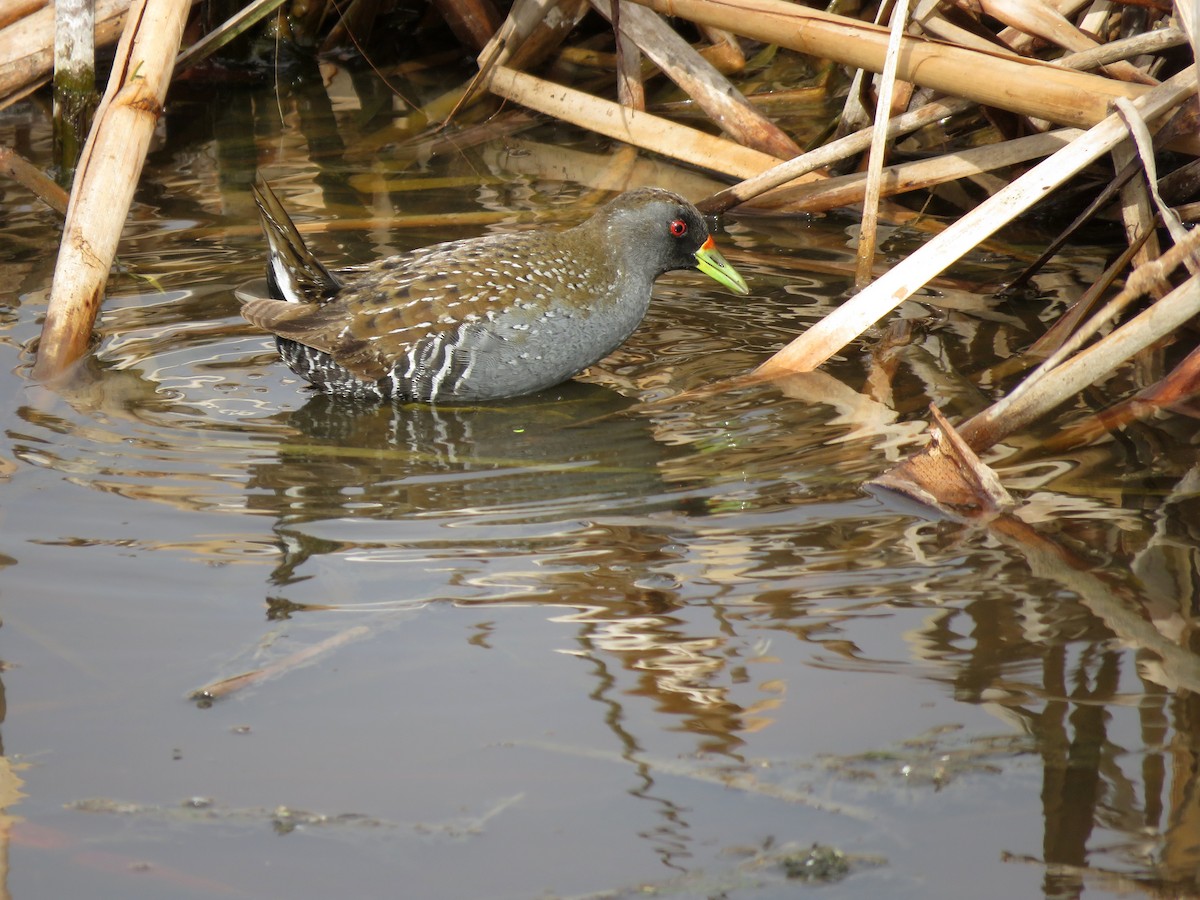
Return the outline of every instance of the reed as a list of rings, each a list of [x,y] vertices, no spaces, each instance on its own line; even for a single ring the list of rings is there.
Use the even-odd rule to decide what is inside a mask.
[[[1184,224],[1200,214],[1200,162],[1184,163],[1160,179],[1161,149],[1200,157],[1195,68],[1180,71],[1183,56],[1199,52],[1195,3],[1178,3],[1169,23],[1105,44],[1096,36],[1115,32],[1115,5],[1065,0],[956,0],[954,11],[935,0],[896,3],[887,27],[779,0],[516,0],[502,19],[493,0],[430,0],[463,47],[477,54],[478,72],[468,83],[451,86],[346,151],[360,162],[395,144],[394,163],[371,175],[371,183],[401,184],[389,174],[436,153],[456,152],[498,135],[528,151],[519,170],[576,180],[592,189],[586,204],[639,181],[677,182],[710,213],[736,209],[782,215],[861,205],[864,214],[855,295],[746,376],[794,384],[958,260],[1085,168],[1111,157],[1117,177],[1079,222],[1117,197],[1129,247],[1080,306],[1069,312],[1021,362],[1003,361],[991,370],[1006,376],[1049,356],[1011,395],[985,414],[956,427],[933,412],[937,446],[909,469],[925,471],[935,457],[970,474],[965,483],[988,494],[988,475],[971,456],[1080,388],[1098,371],[1171,334],[1196,312],[1195,230]],[[359,43],[385,6],[378,0],[312,2],[302,11],[276,0],[254,0],[176,58],[190,0],[96,0],[96,45],[121,38],[117,59],[73,187],[34,375],[53,380],[85,352],[155,120],[173,74],[266,20],[325,45]],[[920,216],[886,199],[966,179],[990,195],[919,248],[885,273],[873,257],[877,219],[912,222]],[[0,11],[0,106],[35,88],[50,72],[54,9],[42,0],[13,0]],[[800,96],[824,102],[842,67],[853,84],[838,134],[805,151],[787,127],[786,106]],[[540,115],[553,117],[617,141],[612,152],[595,158],[507,137],[537,122]],[[1196,388],[1197,363],[1190,359],[1159,386],[1074,433],[1077,440]],[[893,140],[921,129],[939,129],[946,151],[920,161],[887,164]],[[55,192],[12,152],[0,147],[0,170],[56,204]],[[794,83],[774,84],[773,61],[803,55],[819,73],[800,93]],[[575,41],[576,26],[593,10],[609,20],[612,39]],[[970,147],[955,122],[989,119],[991,143]],[[1154,300],[1146,312],[1129,320],[1121,305],[1146,293]],[[871,154],[866,174],[841,174],[864,152]],[[1042,160],[1006,185],[999,173]],[[747,60],[743,38],[768,45]],[[686,37],[675,26],[682,18],[700,29]],[[489,212],[464,219],[480,224],[505,214]],[[349,216],[339,228],[380,222]],[[411,215],[391,227],[414,226],[427,218]],[[1173,280],[1149,275],[1171,266]]]
[[[135,0],[117,51],[117,58],[79,165],[70,200],[33,374],[39,380],[52,381],[62,376],[86,352],[116,250],[155,126],[159,118],[190,4],[189,0]]]

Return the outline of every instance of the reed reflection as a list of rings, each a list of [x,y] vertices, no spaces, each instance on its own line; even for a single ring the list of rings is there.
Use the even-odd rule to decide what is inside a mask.
[[[1033,862],[1045,867],[1043,890],[1046,897],[1082,896],[1089,885],[1175,896],[1196,891],[1200,840],[1195,803],[1200,722],[1195,715],[1200,688],[1200,656],[1196,655],[1198,554],[1195,536],[1200,528],[1200,474],[1194,468],[1179,479],[1154,517],[1152,530],[1135,530],[1124,514],[1045,518],[1036,525],[1005,515],[987,524],[986,534],[1003,542],[1007,563],[984,576],[998,583],[1005,567],[1027,564],[1043,589],[981,600],[942,614],[912,640],[921,657],[944,666],[959,700],[988,705],[1035,739],[1042,766],[1043,856]],[[1129,747],[1130,731],[1140,736],[1140,746]]]

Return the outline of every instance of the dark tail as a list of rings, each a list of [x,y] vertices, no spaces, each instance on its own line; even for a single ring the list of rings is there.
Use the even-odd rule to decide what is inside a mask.
[[[270,293],[274,298],[291,302],[324,303],[335,295],[342,286],[342,281],[324,267],[309,250],[282,204],[267,182],[263,181],[252,187],[262,226],[269,244],[267,276]]]

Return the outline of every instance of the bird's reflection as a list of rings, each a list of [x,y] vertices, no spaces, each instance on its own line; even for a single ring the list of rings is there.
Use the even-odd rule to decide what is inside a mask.
[[[691,450],[656,441],[646,418],[620,415],[630,401],[602,387],[573,383],[529,398],[467,409],[417,405],[369,406],[315,396],[286,419],[290,436],[278,441],[274,458],[257,465],[247,494],[253,504],[276,515],[281,557],[272,574],[276,615],[290,615],[289,597],[317,557],[350,553],[426,553],[432,559],[455,561],[443,584],[463,602],[501,602],[516,589],[522,602],[544,602],[574,611],[556,620],[576,629],[571,652],[591,658],[600,671],[634,673],[635,682],[622,681],[617,692],[649,697],[701,735],[706,750],[732,754],[740,743],[743,709],[729,699],[726,665],[728,630],[711,624],[698,630],[675,616],[685,599],[665,569],[680,558],[674,529],[644,515],[657,510],[693,513],[694,495],[680,498],[662,476],[664,460]],[[482,538],[442,532],[440,524],[463,516],[495,522]],[[472,543],[482,540],[494,565],[483,572],[469,559]],[[367,538],[352,519],[375,519]],[[504,562],[536,557],[542,564],[519,563],[510,571]],[[497,571],[504,586],[488,586]]]
[[[659,464],[674,451],[653,439],[644,420],[617,414],[629,404],[625,398],[603,387],[571,382],[551,391],[516,400],[473,407],[356,404],[317,395],[286,417],[287,435],[277,443],[274,457],[253,467],[248,498],[251,508],[272,512],[283,523],[350,517],[393,518],[410,514],[510,509],[536,519],[541,511],[558,517],[564,505],[585,505],[601,497],[642,499],[662,492]]]

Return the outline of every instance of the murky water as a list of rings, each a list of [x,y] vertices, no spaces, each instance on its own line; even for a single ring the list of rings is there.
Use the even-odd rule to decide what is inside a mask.
[[[839,302],[851,276],[853,219],[727,220],[720,242],[753,287],[744,300],[688,273],[662,278],[647,322],[621,351],[577,382],[536,397],[474,409],[353,407],[312,396],[275,358],[270,340],[240,320],[233,289],[262,275],[263,249],[247,187],[257,173],[269,177],[302,222],[333,221],[309,240],[332,265],[541,217],[566,218],[630,160],[554,126],[417,162],[397,148],[390,102],[369,78],[336,73],[330,84],[274,92],[180,90],[147,168],[100,325],[103,339],[79,388],[58,395],[28,381],[28,346],[40,330],[58,235],[57,219],[16,186],[4,184],[0,295],[0,502],[6,896],[90,897],[796,897],[811,873],[841,897],[1098,896],[1195,888],[1199,661],[1192,655],[1196,557],[1195,427],[1184,416],[1151,420],[1089,450],[1050,456],[1036,442],[1083,412],[1088,398],[1015,441],[995,460],[1027,526],[985,529],[925,520],[859,487],[913,449],[929,401],[955,416],[977,410],[1000,389],[988,368],[1028,344],[1098,271],[1107,247],[1075,247],[1042,277],[1038,299],[1009,304],[992,293],[1045,238],[1030,230],[956,267],[935,289],[943,312],[907,304],[919,336],[885,361],[859,343],[815,377],[670,401],[674,394],[745,372]],[[0,140],[47,164],[46,112],[24,105],[0,117]],[[628,177],[704,194],[700,176],[642,160]],[[1113,374],[1111,392],[1150,378],[1151,362]],[[893,260],[924,239],[907,227],[888,238]],[[407,215],[471,214],[460,223],[406,222]],[[894,408],[860,400],[866,387]]]

